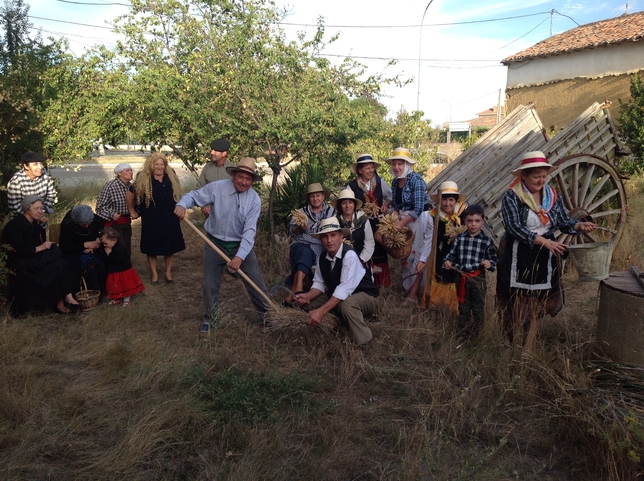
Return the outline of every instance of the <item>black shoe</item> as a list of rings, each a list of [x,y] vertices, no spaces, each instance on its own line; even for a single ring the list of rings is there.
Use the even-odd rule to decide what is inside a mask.
[[[72,304],[66,301],[64,301],[64,306],[69,309],[72,314],[74,314],[80,311],[81,307],[80,304]]]

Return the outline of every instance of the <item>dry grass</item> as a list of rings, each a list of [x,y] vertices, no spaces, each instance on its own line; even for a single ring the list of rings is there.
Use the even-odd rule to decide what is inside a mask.
[[[224,301],[219,325],[206,336],[197,331],[202,311],[201,287],[203,242],[189,229],[183,229],[188,248],[175,259],[175,285],[148,285],[145,296],[136,296],[130,309],[101,305],[96,310],[72,317],[49,315],[15,320],[5,316],[0,323],[0,351],[4,359],[0,377],[0,478],[10,480],[218,479],[233,480],[313,479],[408,480],[604,480],[635,479],[642,470],[642,407],[634,386],[626,397],[624,385],[639,386],[641,381],[634,371],[598,378],[596,371],[601,354],[594,345],[596,285],[578,283],[574,271],[566,274],[567,306],[555,319],[546,319],[532,358],[522,358],[521,351],[503,346],[491,288],[488,294],[488,318],[478,341],[463,345],[456,336],[454,319],[435,311],[401,308],[399,263],[393,260],[395,286],[384,293],[380,322],[371,324],[375,337],[365,350],[353,346],[344,328],[327,331],[306,327],[271,331],[263,328],[251,311],[241,282],[225,274],[220,298]],[[288,244],[271,242],[260,236],[256,248],[267,285],[282,283],[288,272]],[[642,229],[635,214],[613,261],[619,268],[642,257]],[[144,282],[149,279],[145,259],[136,249],[132,259]],[[631,186],[631,206],[644,204],[641,184]]]

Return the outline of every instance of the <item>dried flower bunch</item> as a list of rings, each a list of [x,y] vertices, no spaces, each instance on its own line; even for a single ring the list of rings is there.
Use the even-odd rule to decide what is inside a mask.
[[[303,211],[299,209],[296,209],[291,211],[292,220],[295,225],[304,228],[308,228],[308,219],[306,215]]]
[[[368,202],[364,203],[361,209],[369,218],[375,218],[379,216],[380,212],[380,207],[376,204],[372,202]]]
[[[448,244],[452,244],[454,241],[455,237],[464,232],[467,230],[467,226],[457,226],[459,227],[454,227],[448,228],[446,235],[447,235],[448,239]]]
[[[410,229],[406,228],[400,230],[397,226],[397,216],[392,213],[383,216],[380,221],[379,231],[382,237],[382,242],[385,247],[392,248],[399,248],[405,245],[408,238],[404,231]]]

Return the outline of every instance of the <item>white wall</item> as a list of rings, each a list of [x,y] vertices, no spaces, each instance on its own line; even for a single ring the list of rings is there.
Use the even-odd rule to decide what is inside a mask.
[[[512,88],[546,83],[561,80],[583,77],[599,77],[624,73],[644,69],[644,40],[636,43],[626,43],[590,49],[544,58],[536,58],[522,62],[512,63],[508,66],[507,83],[507,88]]]

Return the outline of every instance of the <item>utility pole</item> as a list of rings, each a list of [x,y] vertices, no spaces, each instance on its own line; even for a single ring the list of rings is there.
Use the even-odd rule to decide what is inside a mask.
[[[422,17],[420,26],[419,31],[419,45],[418,64],[417,87],[417,102],[416,111],[419,111],[420,88],[421,66],[421,61],[422,39],[422,29],[425,16],[426,13],[433,0],[430,0],[425,9]]]
[[[502,115],[501,114],[501,89],[499,89],[499,93],[497,107],[497,115],[496,122],[497,124],[500,123]]]

